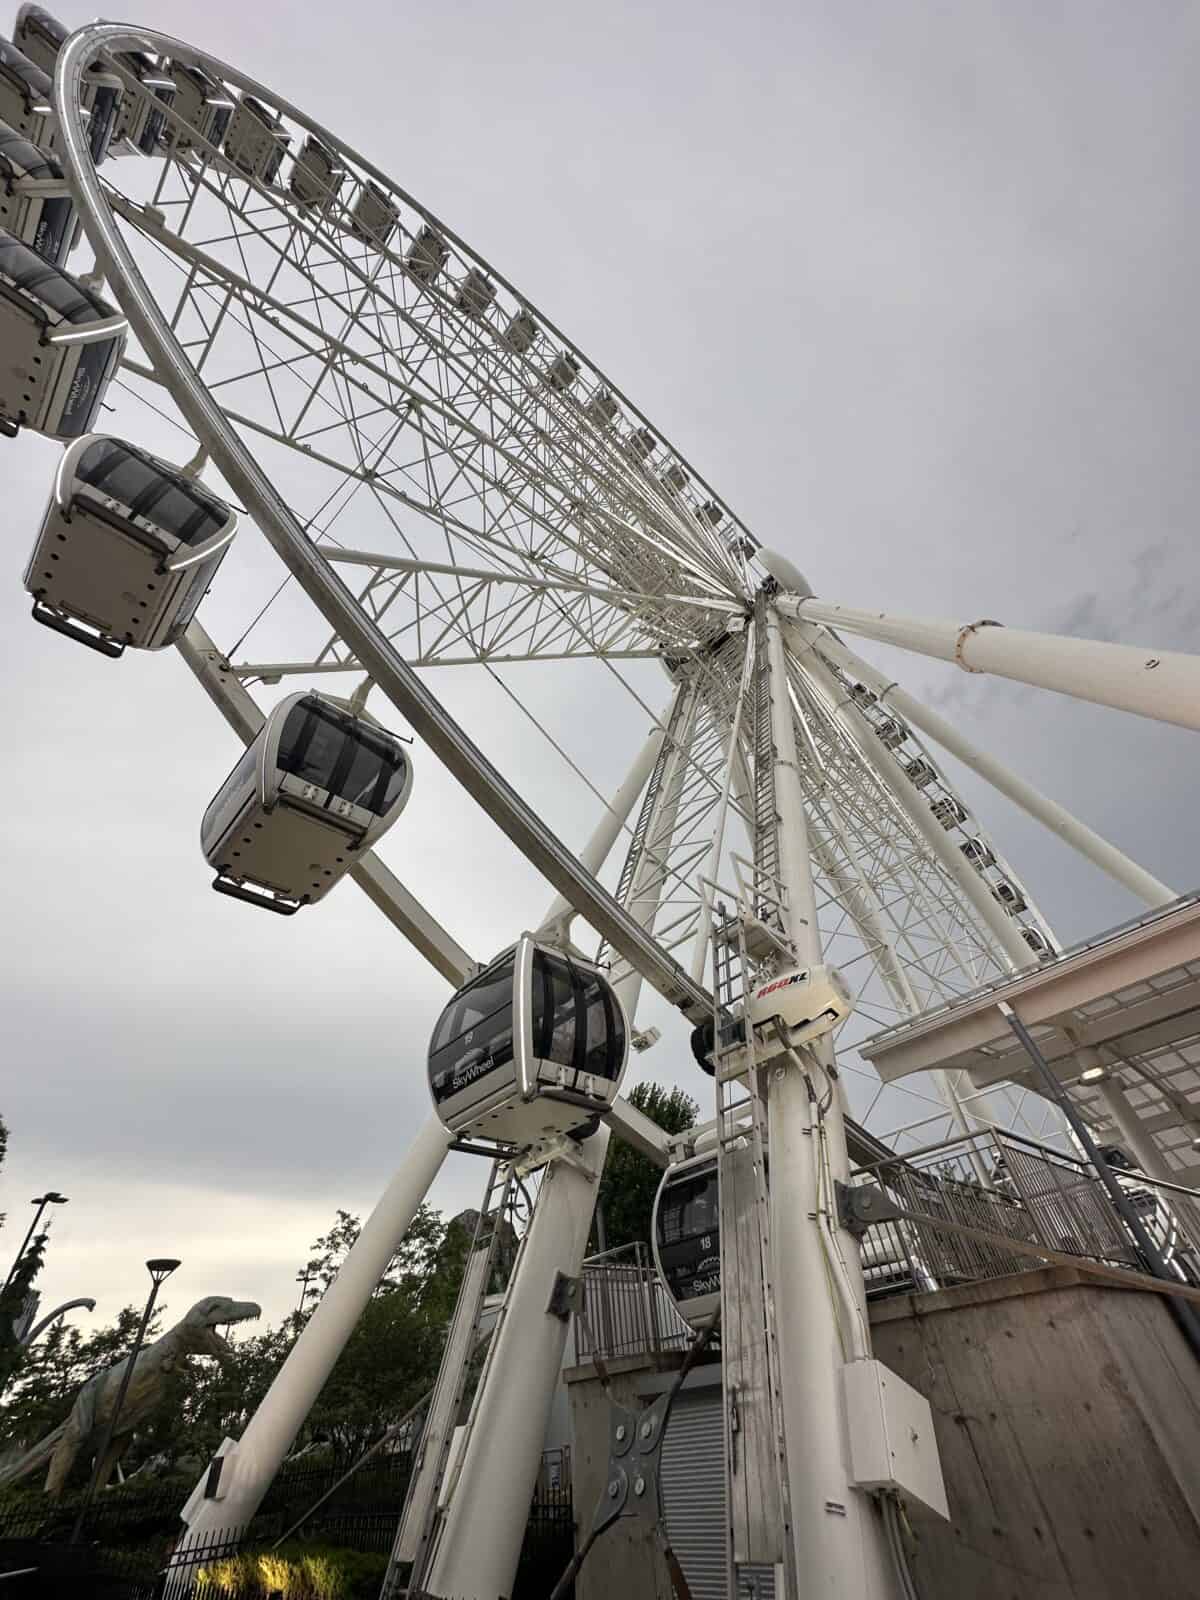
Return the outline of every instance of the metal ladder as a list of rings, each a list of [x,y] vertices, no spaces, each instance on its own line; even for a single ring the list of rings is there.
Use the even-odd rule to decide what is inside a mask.
[[[727,1504],[727,1557],[730,1600],[761,1592],[761,1568],[781,1563],[785,1590],[775,1600],[798,1600],[775,1315],[771,1257],[768,1102],[752,1031],[721,1049],[720,1019],[739,1012],[756,973],[745,946],[745,905],[740,915],[726,916],[713,930],[714,1015],[719,1187],[721,1214],[723,1375],[729,1498]]]
[[[451,1449],[463,1403],[471,1361],[479,1342],[483,1309],[495,1268],[497,1251],[515,1180],[511,1162],[495,1160],[491,1165],[483,1199],[448,1333],[441,1363],[414,1465],[402,1518],[381,1589],[381,1600],[418,1592],[428,1567],[440,1521],[439,1506]],[[405,1563],[411,1563],[410,1577],[402,1592],[400,1572]],[[492,1336],[492,1348],[503,1316],[503,1309]],[[486,1364],[479,1385],[486,1377]]]

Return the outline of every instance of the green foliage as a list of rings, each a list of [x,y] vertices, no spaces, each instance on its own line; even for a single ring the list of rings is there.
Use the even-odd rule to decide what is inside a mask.
[[[420,1399],[434,1382],[471,1235],[457,1223],[447,1228],[437,1212],[424,1205],[392,1260],[296,1441],[297,1450],[318,1442],[327,1444],[336,1464],[353,1459]],[[156,1478],[177,1469],[197,1475],[225,1437],[239,1437],[299,1333],[361,1231],[357,1217],[338,1210],[332,1228],[310,1246],[309,1281],[303,1309],[288,1316],[281,1325],[231,1341],[232,1353],[222,1360],[190,1359],[167,1374],[163,1399],[139,1427],[121,1462],[127,1476],[144,1466]],[[140,1318],[136,1309],[127,1307],[113,1325],[85,1336],[75,1326],[59,1323],[34,1347],[0,1406],[0,1445],[35,1444],[66,1418],[81,1384],[131,1350]],[[162,1307],[147,1337],[149,1343],[176,1319],[172,1311]],[[87,1475],[82,1452],[69,1488]]]
[[[34,1238],[16,1265],[9,1283],[0,1293],[0,1394],[28,1358],[17,1340],[16,1323],[20,1317],[34,1280],[43,1266],[47,1234],[43,1232]]]
[[[379,1590],[388,1560],[383,1553],[358,1552],[337,1547],[291,1544],[269,1552],[243,1552],[200,1568],[195,1593],[201,1597],[218,1597],[228,1590],[252,1595],[281,1596],[285,1600],[369,1600],[373,1600]]]
[[[603,1208],[606,1248],[611,1249],[638,1241],[649,1242],[654,1197],[661,1177],[661,1170],[623,1141],[614,1138],[610,1143],[599,1188],[599,1206]],[[668,1089],[654,1082],[645,1082],[635,1087],[629,1096],[629,1101],[668,1133],[678,1133],[694,1126],[700,1109],[691,1097],[678,1088]],[[599,1249],[598,1237],[593,1233],[592,1248]]]

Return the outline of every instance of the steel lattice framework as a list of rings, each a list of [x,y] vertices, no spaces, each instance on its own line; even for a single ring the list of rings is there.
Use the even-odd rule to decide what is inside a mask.
[[[361,613],[412,666],[503,667],[589,660],[667,732],[618,886],[618,900],[657,899],[655,938],[704,976],[700,958],[717,900],[755,891],[755,863],[770,855],[774,819],[755,805],[755,781],[769,752],[756,747],[755,599],[771,582],[751,532],[613,382],[445,223],[328,131],[227,66],[185,46],[154,38],[155,50],[208,71],[234,95],[250,91],[279,118],[288,149],[272,182],[245,175],[168,109],[166,135],[156,155],[102,169],[103,200],[189,367],[182,375],[131,349],[121,381],[128,395],[175,421],[179,384],[201,385],[272,477],[310,540],[351,587]],[[854,984],[858,1015],[842,1044],[970,990],[1022,957],[1054,943],[1029,894],[911,730],[797,631],[792,650],[793,703],[827,956]],[[247,574],[217,638],[233,675],[246,686],[364,671],[354,647],[261,563]],[[863,1066],[855,1103],[884,1136],[936,1137],[948,1110],[925,1084],[888,1091],[885,1115],[873,1073]],[[291,180],[308,141],[319,141],[346,175],[319,206],[299,199]],[[969,1114],[1020,1123],[1039,1136],[1056,1126],[1043,1102],[995,1090]],[[369,186],[385,200],[395,224],[372,239],[355,220],[352,198]],[[668,713],[640,662],[663,663],[677,689]],[[1012,898],[985,915],[965,880],[977,875],[995,901],[990,874]],[[602,801],[577,752],[551,743]],[[663,782],[674,791],[666,809],[650,804]],[[128,94],[147,92],[118,62]],[[521,686],[497,679],[520,702]]]

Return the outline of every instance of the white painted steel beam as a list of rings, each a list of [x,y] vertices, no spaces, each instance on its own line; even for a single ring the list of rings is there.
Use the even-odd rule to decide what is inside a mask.
[[[952,663],[967,672],[991,674],[1191,729],[1200,731],[1200,656],[1008,628],[988,618],[965,624],[941,619],[916,619],[857,609],[817,599],[783,595],[777,603],[784,614]]]
[[[358,1238],[300,1334],[238,1442],[227,1441],[215,1494],[209,1497],[207,1469],[180,1514],[189,1528],[176,1554],[215,1531],[243,1528],[253,1517],[399,1244],[441,1167],[452,1137],[432,1112],[415,1137],[398,1171],[362,1228]]]
[[[1010,771],[1003,763],[972,744],[953,726],[851,650],[826,628],[800,630],[824,658],[870,688],[882,701],[1065,842],[1148,906],[1166,905],[1178,897],[1178,892],[1168,887],[1052,799]]]
[[[848,1183],[849,1171],[840,1085],[835,1075],[833,1043],[827,1036],[809,1046],[821,1067],[813,1085],[794,1062],[770,1073],[768,1091],[770,1163],[770,1253],[795,1573],[803,1574],[803,1600],[888,1600],[896,1593],[883,1523],[869,1499],[852,1486],[845,1443],[846,1427],[840,1375],[846,1360],[870,1357],[863,1281],[856,1243],[820,1205],[822,1150],[826,1151],[831,1179]],[[769,607],[766,616],[774,753],[775,806],[778,816],[778,863],[785,927],[803,967],[823,962],[783,629],[779,616]],[[815,1124],[810,1093],[825,1094],[826,1081],[832,1090],[819,1130]],[[843,1328],[837,1304],[844,1296],[849,1314]],[[832,1271],[829,1250],[837,1252],[843,1273]]]

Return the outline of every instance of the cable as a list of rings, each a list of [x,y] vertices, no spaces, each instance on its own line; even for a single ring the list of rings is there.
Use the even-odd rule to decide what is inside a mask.
[[[907,1522],[898,1496],[893,1491],[886,1491],[881,1497],[881,1508],[885,1529],[899,1580],[904,1600],[921,1600],[920,1592],[912,1571],[904,1538],[904,1527]]]

